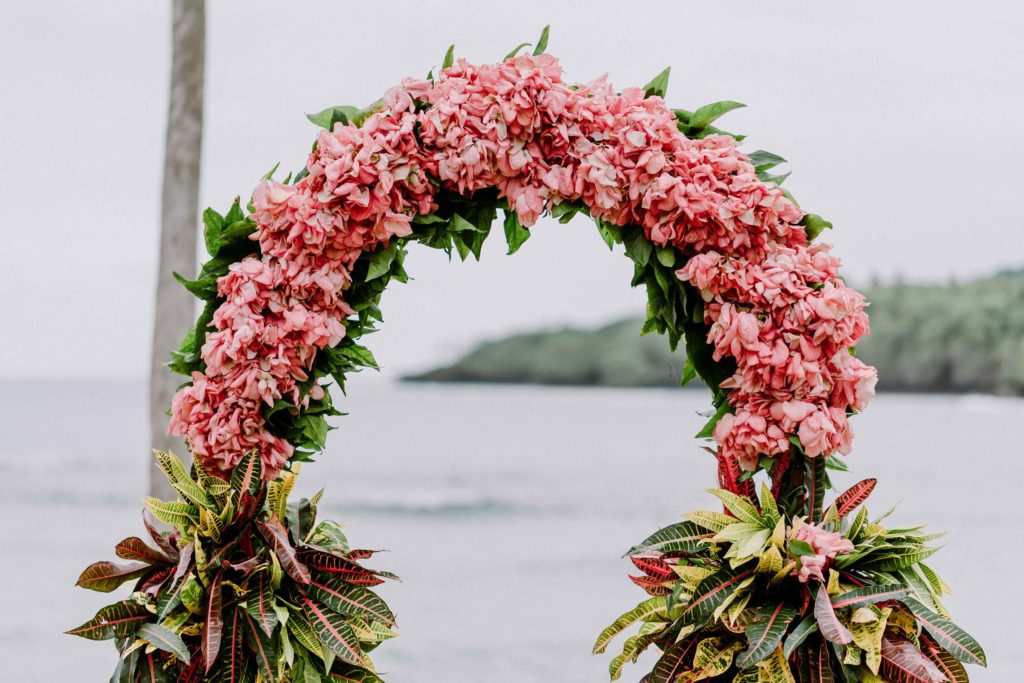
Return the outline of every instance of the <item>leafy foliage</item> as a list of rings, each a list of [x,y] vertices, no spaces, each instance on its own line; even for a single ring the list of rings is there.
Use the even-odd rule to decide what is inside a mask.
[[[875,486],[873,478],[858,483],[827,506],[820,499],[826,470],[802,455],[784,468],[775,468],[775,488],[762,483],[760,494],[741,494],[722,488],[710,490],[723,504],[724,512],[702,511],[686,514],[687,521],[660,530],[627,553],[643,575],[629,577],[651,596],[604,629],[594,646],[595,653],[603,652],[617,635],[639,623],[639,633],[628,638],[609,668],[613,681],[621,675],[622,667],[653,645],[662,654],[644,682],[679,683],[710,679],[740,683],[850,682],[931,683],[968,681],[962,663],[986,665],[984,650],[970,635],[950,621],[940,599],[948,589],[931,568],[921,562],[935,551],[927,543],[939,536],[924,533],[921,528],[889,529],[880,524],[887,515],[871,520],[863,504]],[[821,520],[813,529],[842,541],[842,550],[830,556],[797,536],[813,514]],[[824,562],[822,581],[800,571],[805,559]],[[804,474],[803,484],[793,485],[786,472]],[[787,511],[786,500],[794,502],[795,510]]]
[[[394,636],[395,616],[372,588],[395,575],[366,568],[360,562],[374,552],[352,549],[337,523],[316,520],[318,498],[287,501],[296,475],[290,471],[271,483],[263,482],[260,460],[255,452],[247,455],[227,482],[196,467],[190,475],[170,453],[156,452],[156,459],[181,497],[177,502],[147,501],[147,512],[174,529],[168,533],[158,532],[147,518],[146,526],[154,546],[134,536],[117,544],[116,554],[132,563],[97,562],[86,569],[79,580],[80,586],[106,593],[134,580],[130,597],[100,609],[94,618],[67,633],[95,640],[113,639],[121,657],[112,681],[161,681],[182,683],[211,680],[228,682],[279,681],[379,681],[368,655],[378,644]]]

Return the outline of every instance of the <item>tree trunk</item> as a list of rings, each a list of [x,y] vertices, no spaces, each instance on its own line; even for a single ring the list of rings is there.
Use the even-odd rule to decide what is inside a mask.
[[[168,418],[166,413],[176,388],[183,381],[166,367],[170,355],[195,319],[195,299],[173,279],[172,272],[177,272],[191,278],[195,275],[199,208],[198,201],[203,109],[205,23],[205,0],[173,0],[172,64],[163,179],[159,262],[150,374],[149,412],[152,448],[175,451],[181,456],[187,455],[180,440],[167,435]],[[150,493],[156,497],[171,498],[175,495],[157,465],[150,459]]]

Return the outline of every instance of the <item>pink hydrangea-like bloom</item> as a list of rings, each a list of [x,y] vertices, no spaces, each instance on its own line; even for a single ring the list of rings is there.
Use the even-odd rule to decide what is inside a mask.
[[[840,533],[824,531],[819,525],[803,523],[790,534],[790,538],[804,542],[811,546],[815,554],[811,556],[800,556],[800,565],[797,572],[800,581],[805,583],[812,578],[825,582],[823,571],[828,565],[829,560],[834,559],[838,554],[852,551],[855,547],[850,540],[842,537]]]
[[[345,338],[345,319],[354,313],[344,300],[359,255],[412,234],[414,217],[435,211],[438,187],[464,196],[493,187],[526,227],[558,203],[582,201],[592,216],[619,226],[637,225],[655,246],[676,248],[686,262],[676,275],[701,293],[715,359],[736,361],[736,373],[722,384],[736,413],[724,416],[714,431],[721,448],[752,470],[761,457],[787,453],[794,435],[812,457],[848,448],[851,435],[845,412],[862,410],[874,393],[875,373],[848,352],[868,328],[863,297],[843,284],[827,244],[808,245],[802,212],[776,184],[762,181],[734,138],[718,134],[691,140],[679,131],[675,115],[660,97],[646,97],[639,87],[616,92],[604,78],[582,85],[565,84],[558,60],[548,54],[516,56],[496,65],[474,65],[462,59],[429,80],[408,79],[387,93],[361,126],[339,123],[320,133],[307,161],[305,177],[291,186],[267,179],[253,190],[253,219],[260,253],[233,264],[217,285],[222,300],[200,352],[206,367],[174,399],[170,432],[185,436],[195,455],[207,465],[227,472],[251,448],[261,452],[267,477],[274,477],[291,455],[291,446],[267,432],[261,410],[282,400],[301,408],[322,397],[321,386],[304,391],[316,354]]]

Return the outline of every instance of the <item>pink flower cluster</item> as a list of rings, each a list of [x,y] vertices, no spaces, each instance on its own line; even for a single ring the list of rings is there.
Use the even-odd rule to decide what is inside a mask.
[[[834,559],[839,553],[850,552],[855,548],[851,540],[842,537],[840,533],[824,531],[820,526],[805,523],[800,526],[790,535],[792,539],[804,542],[811,546],[815,554],[810,556],[805,555],[800,557],[800,566],[797,572],[800,581],[806,583],[811,577],[823,582],[825,581],[823,572],[827,565],[829,560]]]
[[[547,209],[563,201],[583,201],[593,216],[618,225],[638,225],[653,244],[674,247],[691,260],[678,274],[704,293],[716,357],[734,357],[739,368],[728,384],[736,414],[722,419],[715,437],[749,469],[759,456],[788,450],[787,436],[797,434],[809,454],[825,454],[850,443],[845,411],[862,409],[872,392],[874,374],[846,351],[867,330],[863,299],[837,279],[838,263],[823,246],[808,247],[800,209],[776,186],[759,180],[751,163],[728,135],[691,140],[679,132],[674,114],[659,97],[645,98],[637,87],[616,93],[604,79],[576,87],[563,82],[557,59],[546,55],[514,57],[500,64],[476,66],[461,60],[432,80],[409,80],[387,93],[380,106],[360,127],[339,124],[321,133],[307,164],[308,176],[291,186],[267,180],[256,188],[253,199],[261,255],[236,263],[217,285],[223,299],[201,353],[207,369],[174,397],[170,432],[185,436],[195,455],[208,465],[229,471],[248,449],[259,449],[271,477],[289,460],[293,446],[267,432],[261,410],[281,398],[299,407],[322,395],[320,386],[303,393],[316,352],[343,339],[349,309],[343,297],[359,254],[411,233],[413,216],[434,212],[436,186],[466,195],[494,187],[527,227]]]

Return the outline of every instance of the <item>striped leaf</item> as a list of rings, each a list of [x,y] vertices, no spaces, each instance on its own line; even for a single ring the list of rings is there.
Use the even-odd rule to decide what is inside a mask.
[[[230,483],[232,488],[240,495],[244,492],[248,492],[252,496],[256,495],[262,483],[263,466],[257,450],[252,450],[241,459],[232,472]]]
[[[874,489],[877,483],[877,479],[869,478],[861,481],[848,489],[834,501],[838,514],[840,518],[844,517],[866,501]]]
[[[819,628],[825,639],[833,643],[842,644],[850,644],[853,640],[852,633],[839,619],[834,610],[827,591],[824,586],[820,586],[815,599],[814,614]]]
[[[249,643],[256,662],[256,667],[260,675],[268,683],[276,683],[278,654],[275,640],[268,637],[245,610],[235,609],[239,615],[246,638]]]
[[[213,508],[214,502],[202,487],[192,480],[182,463],[174,454],[153,449],[153,453],[158,465],[164,473],[174,489],[180,494],[183,499],[198,507]]]
[[[143,540],[137,537],[132,537],[122,540],[115,548],[115,553],[118,558],[150,564],[164,564],[173,561],[161,550],[155,549],[146,544]]]
[[[890,552],[872,556],[864,565],[875,571],[892,571],[909,568],[934,554],[940,548],[923,548],[917,550]]]
[[[267,522],[257,520],[256,524],[257,528],[267,543],[274,551],[281,563],[283,570],[297,582],[301,584],[308,584],[310,580],[310,574],[308,569],[298,558],[295,550],[289,541],[285,529],[275,519]]]
[[[374,673],[364,668],[338,663],[333,668],[327,679],[333,683],[384,683],[384,681]]]
[[[866,586],[850,591],[832,599],[832,609],[851,609],[891,600],[900,600],[908,594],[907,588],[900,584],[883,584],[885,585]]]
[[[950,683],[969,683],[969,677],[963,666],[959,661],[930,638],[926,636],[921,638],[921,650],[943,674]]]
[[[140,652],[137,659],[134,683],[174,683],[175,679],[169,671],[165,669],[155,652]]]
[[[783,652],[787,659],[813,634],[818,631],[818,626],[815,617],[811,614],[804,618],[785,639]]]
[[[747,624],[745,631],[748,647],[736,657],[736,665],[741,669],[751,668],[771,654],[781,642],[790,624],[795,618],[799,611],[798,607],[791,603],[780,601],[774,605],[762,605],[756,609],[754,619]]]
[[[123,565],[107,561],[99,561],[91,565],[84,570],[77,581],[76,586],[100,592],[111,592],[126,582],[139,577],[151,569],[148,564],[135,563]]]
[[[319,640],[310,622],[303,614],[298,613],[290,616],[286,623],[289,633],[304,647],[316,656],[322,658],[324,654],[322,645]]]
[[[168,557],[173,561],[179,556],[179,550],[175,544],[164,534],[157,530],[150,519],[150,513],[144,509],[143,514],[143,523],[148,533],[162,553]]]
[[[740,572],[728,567],[722,569],[705,579],[697,586],[689,603],[682,616],[686,624],[694,624],[701,625],[714,613],[717,608],[725,603],[728,598],[738,587],[741,583],[754,574],[755,569],[751,568]]]
[[[692,664],[691,670],[687,675],[688,679],[694,681],[712,678],[723,675],[731,666],[736,652],[744,647],[741,641],[734,640],[728,643],[717,637],[703,638],[698,644]]]
[[[244,628],[242,610],[237,607],[229,609],[223,624],[222,643],[217,674],[213,679],[218,683],[244,683],[252,678],[251,660],[246,651],[244,641]]]
[[[809,646],[802,651],[801,658],[802,671],[801,683],[835,683],[831,668],[830,656],[827,644],[820,638],[815,638]]]
[[[701,548],[705,539],[711,538],[714,534],[688,521],[674,524],[660,529],[625,554],[629,555],[654,551],[663,553],[672,552],[695,552]]]
[[[207,673],[212,669],[220,651],[223,634],[222,591],[222,572],[218,572],[213,578],[207,590],[207,600],[204,615],[204,625],[201,642],[201,646]]]
[[[760,514],[755,506],[746,498],[724,489],[709,489],[708,492],[720,499],[727,510],[740,520],[747,523],[763,526],[763,522]]]
[[[140,626],[151,619],[152,615],[146,607],[130,600],[126,600],[106,606],[100,609],[93,618],[80,626],[65,633],[93,640],[105,640],[115,638],[127,638],[133,635]]]
[[[683,640],[673,643],[661,656],[651,672],[643,679],[643,683],[672,683],[677,679],[678,675],[687,669],[688,665],[687,661],[697,645],[697,638],[687,638]]]
[[[275,600],[270,578],[266,571],[261,571],[256,574],[250,582],[250,597],[247,601],[246,608],[249,613],[261,628],[268,636],[272,635],[279,622],[278,614],[274,609]]]
[[[666,608],[666,599],[663,595],[649,599],[641,603],[635,608],[623,614],[610,625],[601,632],[596,641],[592,651],[595,654],[603,653],[613,638],[631,625],[639,621],[646,621],[656,619],[668,619]]]
[[[311,599],[307,596],[302,596],[302,602],[306,612],[320,641],[328,648],[336,654],[345,662],[358,666],[367,667],[369,663],[362,651],[357,637],[342,615]]]
[[[138,637],[144,640],[157,648],[173,655],[186,664],[190,663],[190,654],[180,635],[160,625],[152,623],[144,623],[137,631]]]
[[[824,456],[805,458],[805,473],[806,505],[807,515],[810,522],[815,523],[821,521],[825,492],[827,487],[826,460]]]
[[[151,497],[146,497],[143,502],[145,507],[159,520],[169,525],[182,529],[198,525],[198,510],[193,506],[187,503],[179,501],[170,502]]]
[[[763,683],[796,683],[788,661],[783,655],[782,648],[777,646],[770,656],[758,664],[759,676],[759,680]]]
[[[354,585],[373,586],[383,583],[385,574],[368,569],[346,559],[324,551],[303,549],[299,551],[298,557],[301,562],[311,569],[330,573],[345,581]]]
[[[879,672],[882,677],[892,683],[944,683],[947,679],[940,669],[908,640],[884,638],[882,642],[882,660]]]
[[[717,533],[732,524],[740,522],[737,518],[720,512],[710,511],[697,511],[683,515],[684,518],[704,528]]]
[[[965,631],[953,623],[933,612],[920,602],[912,598],[905,598],[902,602],[908,607],[931,637],[944,649],[961,662],[987,666],[987,660],[983,649],[979,643]]]
[[[383,600],[370,590],[346,583],[328,573],[317,573],[304,589],[308,596],[326,605],[333,610],[344,615],[366,617],[390,626],[395,624],[394,615]]]

